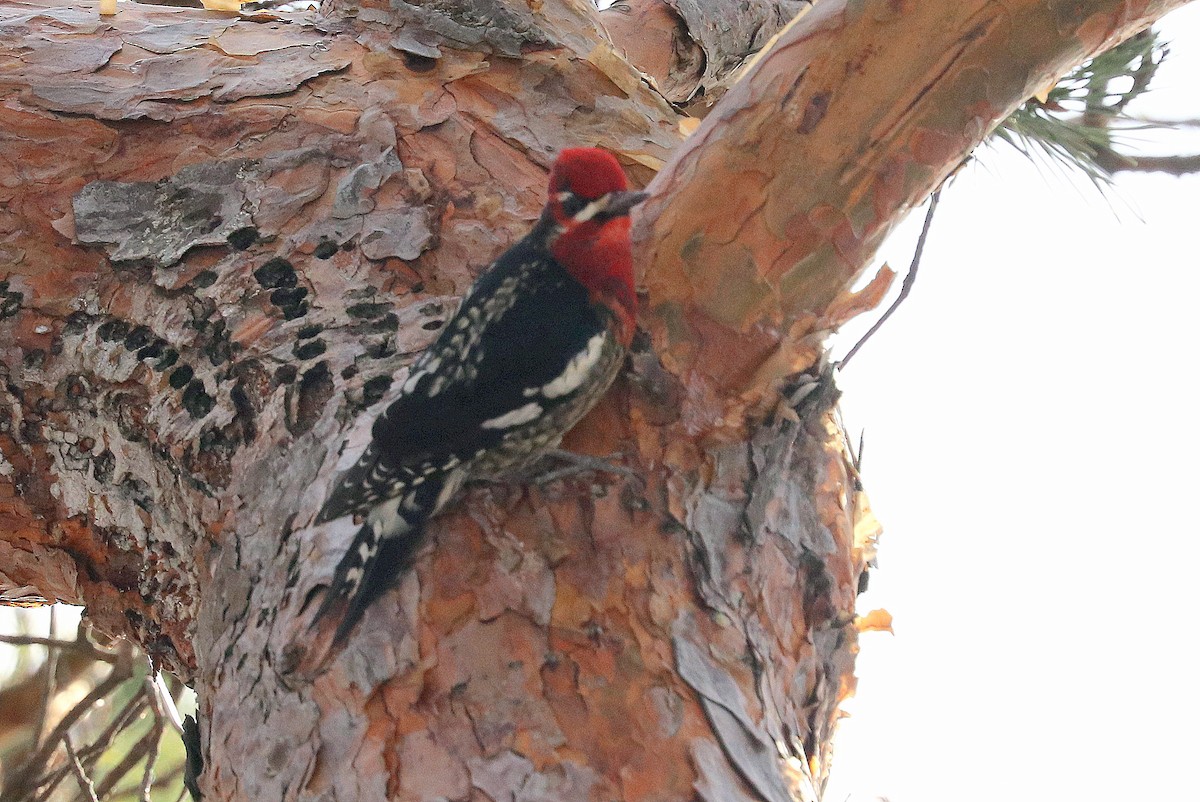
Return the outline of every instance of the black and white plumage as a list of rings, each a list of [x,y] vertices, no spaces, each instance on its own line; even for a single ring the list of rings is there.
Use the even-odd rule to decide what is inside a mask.
[[[643,196],[625,191],[625,179],[613,158],[599,150],[564,151],[551,176],[551,202],[532,232],[488,267],[436,340],[413,366],[399,397],[373,425],[371,442],[355,465],[341,476],[315,521],[323,523],[353,513],[366,519],[339,565],[313,624],[337,609],[341,612],[333,643],[343,641],[367,609],[412,562],[428,519],[444,508],[468,479],[500,477],[528,464],[559,443],[562,437],[599,399],[620,369],[632,330],[632,277],[627,210]],[[560,167],[574,153],[574,169],[588,168],[596,159],[607,174],[595,186]]]

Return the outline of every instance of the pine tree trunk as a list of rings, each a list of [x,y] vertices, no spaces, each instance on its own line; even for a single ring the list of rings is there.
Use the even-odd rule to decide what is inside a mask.
[[[1134,32],[1181,2],[829,3],[804,12],[735,85],[736,68],[804,5],[787,0],[695,8],[643,1],[599,14],[581,0],[327,3],[318,23],[237,20],[193,10],[125,6],[115,18],[45,0],[0,7],[0,593],[84,602],[97,626],[135,639],[200,694],[206,800],[815,800],[827,776],[838,702],[854,690],[855,598],[877,534],[820,374],[824,334],[878,299],[889,272],[856,296],[848,291],[889,229],[928,194],[1016,104],[1081,59]],[[634,221],[646,335],[611,395],[568,437],[567,448],[613,458],[641,478],[587,474],[545,485],[480,486],[434,525],[415,572],[367,615],[345,650],[319,672],[303,604],[330,576],[353,524],[310,525],[335,475],[365,444],[371,421],[483,266],[528,229],[544,202],[546,167],[560,147],[605,146],[654,194]],[[688,139],[668,99],[708,117]],[[648,82],[614,48],[601,20],[656,81]]]

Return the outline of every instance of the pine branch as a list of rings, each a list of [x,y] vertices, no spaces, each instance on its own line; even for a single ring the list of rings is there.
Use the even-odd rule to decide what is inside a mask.
[[[1032,160],[1046,158],[1079,170],[1101,189],[1110,185],[1116,171],[1132,169],[1143,160],[1116,151],[1122,131],[1161,127],[1156,123],[1134,120],[1125,113],[1129,104],[1148,91],[1168,49],[1153,30],[1147,29],[1085,63],[1065,76],[1043,96],[1031,98],[1011,115],[993,135],[995,139],[1007,143]],[[1127,82],[1127,88],[1113,88]]]
[[[1200,154],[1161,156],[1129,156],[1110,149],[1100,153],[1098,157],[1100,162],[1112,174],[1120,172],[1138,172],[1142,173],[1157,172],[1178,176],[1200,173]]]

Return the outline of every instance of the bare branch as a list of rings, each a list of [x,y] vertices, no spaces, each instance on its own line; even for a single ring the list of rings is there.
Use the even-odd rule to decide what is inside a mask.
[[[1191,128],[1200,128],[1200,118],[1189,119],[1169,120],[1139,115],[1127,115],[1128,119],[1134,122],[1140,123],[1150,127],[1168,129]]]
[[[0,643],[16,646],[43,646],[52,650],[67,650],[77,652],[93,659],[110,664],[116,663],[117,655],[98,648],[83,637],[72,640],[66,640],[33,636],[0,634]]]
[[[149,736],[149,750],[146,756],[141,786],[141,802],[152,802],[150,792],[154,782],[154,770],[158,755],[159,745],[163,732],[165,723],[168,719],[164,709],[163,699],[170,696],[160,693],[166,689],[160,685],[161,673],[154,670],[145,680],[147,698],[154,715],[154,723]]]
[[[69,734],[64,733],[62,741],[65,747],[70,765],[78,781],[82,791],[86,794],[90,802],[99,802],[93,782],[86,774],[82,765],[74,749],[70,739]]]
[[[157,749],[158,738],[161,734],[161,727],[155,727],[139,739],[129,751],[105,776],[97,788],[97,794],[106,797],[119,782],[140,762]]]
[[[147,704],[144,693],[139,688],[113,717],[106,728],[90,743],[80,748],[80,757],[87,770],[93,770],[101,757],[119,734],[134,723]],[[66,775],[65,766],[57,772],[52,772],[38,781],[42,790],[38,798],[39,802],[48,799],[56,786]]]
[[[929,232],[940,197],[941,190],[937,189],[931,196],[921,232],[917,242],[912,261],[897,297],[885,312],[855,344],[837,366],[841,370],[860,349],[882,326],[899,307],[908,296],[915,282],[920,262]],[[861,453],[856,459],[856,466],[861,457]]]
[[[1111,149],[1104,149],[1097,154],[1096,160],[1112,173],[1125,172],[1137,172],[1141,173],[1158,172],[1179,176],[1200,173],[1200,154],[1161,156],[1138,156],[1123,154]]]
[[[122,641],[122,647],[109,675],[90,692],[61,719],[44,742],[16,773],[12,785],[15,800],[27,799],[37,788],[36,779],[44,773],[44,767],[67,734],[70,728],[92,708],[97,701],[106,697],[132,675],[132,645]]]
[[[45,674],[45,689],[38,712],[33,733],[33,738],[35,746],[39,745],[45,729],[51,701],[54,698],[57,680],[58,654],[57,650],[47,648],[47,659],[42,667]],[[48,632],[49,640],[54,640],[56,633],[57,611],[55,606],[51,606],[49,613]]]
[[[90,743],[85,745],[79,749],[79,757],[86,771],[92,772],[106,750],[111,747],[116,737],[135,723],[146,707],[148,703],[144,689],[139,688],[119,711],[113,717],[106,728]],[[48,802],[56,788],[70,773],[70,766],[64,765],[48,772],[38,780],[37,785],[40,790],[35,802]]]

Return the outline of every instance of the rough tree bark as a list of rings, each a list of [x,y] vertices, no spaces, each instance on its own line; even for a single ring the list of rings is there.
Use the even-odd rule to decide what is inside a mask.
[[[236,20],[189,10],[127,8],[114,18],[44,0],[0,8],[0,590],[84,603],[99,626],[136,638],[161,663],[194,683],[200,697],[207,799],[815,800],[827,775],[838,701],[854,689],[855,595],[876,534],[840,433],[821,400],[792,407],[819,364],[823,335],[879,297],[887,271],[857,296],[849,290],[883,237],[1021,100],[1075,63],[1139,29],[1181,1],[822,2],[789,25],[685,141],[671,100],[699,108],[729,87],[740,63],[801,6],[787,2],[700,7],[682,2],[621,5],[603,17],[655,80],[650,82],[619,55],[594,9],[579,0],[325,3],[319,21]],[[637,260],[644,277],[644,340],[627,377],[567,441],[581,452],[614,454],[644,477],[473,489],[458,512],[438,520],[415,573],[373,610],[329,671],[314,675],[302,602],[330,573],[353,525],[309,526],[334,475],[362,447],[371,420],[482,265],[525,232],[542,204],[546,166],[558,148],[584,143],[610,148],[654,194],[636,219]]]

